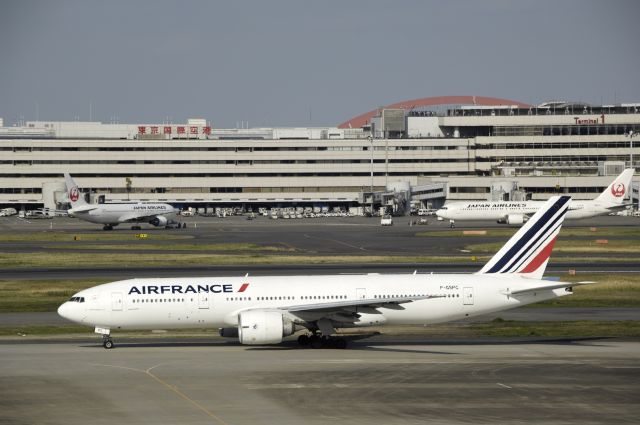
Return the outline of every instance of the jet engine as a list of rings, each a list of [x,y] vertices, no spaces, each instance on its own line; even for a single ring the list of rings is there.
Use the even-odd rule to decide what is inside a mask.
[[[519,225],[523,224],[525,220],[524,219],[523,215],[513,214],[511,214],[507,216],[507,224],[513,225]]]
[[[166,226],[168,222],[167,218],[163,216],[156,216],[151,220],[150,219],[149,223],[156,227],[161,226]]]
[[[220,328],[219,330],[219,334],[221,337],[232,338],[236,338],[240,335],[239,334],[237,326],[232,328]]]
[[[295,332],[295,326],[291,320],[278,311],[256,310],[250,310],[239,313],[239,339],[240,343],[249,345],[276,344],[282,342],[283,338],[292,334]]]
[[[504,224],[516,225],[520,225],[527,221],[523,215],[519,214],[510,214],[498,220],[497,223]]]

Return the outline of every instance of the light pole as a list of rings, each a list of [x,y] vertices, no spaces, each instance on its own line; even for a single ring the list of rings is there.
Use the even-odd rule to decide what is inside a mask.
[[[373,195],[374,197],[373,190],[373,175],[374,177],[373,168],[374,161],[373,154],[373,137],[369,135],[368,139],[370,143],[370,185],[371,207],[371,215],[373,218],[374,214],[374,200]]]
[[[629,167],[634,169],[633,164],[633,141],[634,137],[636,137],[640,136],[640,132],[631,130],[628,134],[625,134],[626,137],[629,137],[630,141],[630,163]]]

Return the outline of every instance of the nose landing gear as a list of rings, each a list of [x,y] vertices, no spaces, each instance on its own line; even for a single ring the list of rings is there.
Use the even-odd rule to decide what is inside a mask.
[[[103,347],[106,349],[110,349],[114,347],[114,343],[109,334],[105,334],[101,337],[103,337]]]

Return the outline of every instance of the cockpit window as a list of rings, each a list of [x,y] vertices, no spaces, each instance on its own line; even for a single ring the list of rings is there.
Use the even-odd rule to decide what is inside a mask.
[[[76,302],[81,303],[85,302],[85,298],[83,297],[74,297],[76,296],[72,297],[67,301],[72,302]]]

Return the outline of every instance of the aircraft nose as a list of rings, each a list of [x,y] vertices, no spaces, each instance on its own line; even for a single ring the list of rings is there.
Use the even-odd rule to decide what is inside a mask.
[[[69,307],[68,302],[66,302],[59,306],[59,307],[57,311],[58,315],[68,320],[71,320],[69,316]]]
[[[442,211],[440,210],[438,210],[434,213],[437,215],[435,216],[442,217]]]

